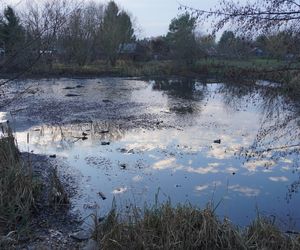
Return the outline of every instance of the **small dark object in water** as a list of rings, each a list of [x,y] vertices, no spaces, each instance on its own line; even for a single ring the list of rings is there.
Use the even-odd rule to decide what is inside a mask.
[[[105,220],[105,217],[99,217],[98,220],[98,222],[101,222]]]
[[[235,175],[237,173],[233,172],[232,175]]]
[[[85,138],[88,134],[84,132],[83,133],[82,131],[82,134]]]
[[[83,88],[85,86],[81,85],[76,85],[76,88]]]
[[[221,144],[221,139],[219,139],[217,140],[212,141],[217,144]]]
[[[52,155],[48,156],[51,158],[56,158],[56,154],[54,154]]]
[[[107,99],[103,99],[102,102],[106,103],[110,103],[113,102]]]
[[[105,146],[106,145],[110,145],[110,142],[100,142],[102,143],[100,144]]]
[[[77,97],[81,95],[76,94],[67,94],[64,96],[69,97]]]
[[[109,130],[103,130],[99,132],[103,134],[105,133],[109,133]]]
[[[105,195],[100,191],[97,193],[102,199],[102,200],[106,200],[107,199]]]
[[[63,89],[69,90],[74,89],[76,88],[74,87],[72,87],[68,86]]]
[[[126,169],[127,165],[126,167],[126,164],[122,164],[120,165],[122,169]]]
[[[291,231],[290,230],[286,231],[287,234],[291,234],[298,235],[300,234],[300,232],[295,231]]]
[[[83,141],[88,139],[88,137],[84,136],[81,138]]]
[[[182,187],[181,186],[180,184],[176,184],[177,189],[178,187]]]

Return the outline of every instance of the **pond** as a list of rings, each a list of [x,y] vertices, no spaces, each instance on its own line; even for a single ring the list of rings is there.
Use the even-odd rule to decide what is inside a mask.
[[[287,97],[278,93],[275,85],[262,82],[250,85],[215,83],[206,80],[166,79],[147,80],[118,78],[103,78],[99,79],[68,79],[20,81],[16,86],[20,89],[31,86],[30,91],[5,111],[9,111],[16,134],[20,149],[38,154],[56,155],[59,168],[65,168],[77,178],[78,192],[72,199],[72,211],[81,213],[83,217],[95,212],[104,216],[109,210],[114,199],[122,212],[130,202],[141,207],[146,203],[153,204],[157,193],[158,201],[170,199],[173,204],[182,203],[190,203],[201,208],[205,207],[209,202],[213,203],[219,216],[228,218],[238,225],[243,226],[248,225],[258,212],[263,215],[274,217],[287,230],[300,230],[300,197],[298,192],[300,185],[299,159],[300,153],[300,137],[299,104],[293,102]]]

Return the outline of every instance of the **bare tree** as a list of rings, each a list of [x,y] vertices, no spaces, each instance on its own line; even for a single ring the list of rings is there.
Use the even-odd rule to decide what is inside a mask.
[[[88,4],[81,7],[69,17],[67,22],[64,26],[61,33],[59,40],[61,41],[61,45],[65,51],[64,59],[68,62],[74,62],[80,65],[83,65],[87,62],[95,59],[100,47],[98,40],[101,35],[100,29],[103,17],[103,4],[97,4],[94,2],[89,2]]]
[[[41,2],[32,1],[26,5],[26,9],[20,16],[21,23],[26,33],[25,39],[17,49],[7,57],[5,59],[0,67],[0,73],[4,74],[6,69],[14,60],[21,60],[22,64],[22,68],[17,70],[12,69],[15,73],[9,75],[9,78],[4,80],[0,80],[0,89],[1,93],[0,98],[0,108],[16,99],[20,97],[25,92],[29,90],[27,89],[21,90],[17,93],[11,96],[10,94],[8,83],[10,83],[29,71],[43,58],[48,62],[52,58],[51,54],[51,50],[59,32],[64,23],[66,22],[67,18],[78,6],[77,4],[72,4],[71,0],[48,0]]]
[[[292,30],[298,33],[300,28],[299,22],[300,18],[300,0],[257,0],[253,2],[248,1],[244,4],[242,4],[238,1],[229,0],[223,0],[219,2],[219,6],[208,10],[202,10],[182,5],[180,7],[181,10],[185,10],[190,12],[197,16],[200,21],[206,21],[207,19],[211,20],[214,32],[219,31],[227,25],[233,27],[238,31],[253,33],[279,30],[286,29]]]

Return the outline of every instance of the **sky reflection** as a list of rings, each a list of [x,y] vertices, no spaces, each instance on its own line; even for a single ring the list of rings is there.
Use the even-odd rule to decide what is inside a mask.
[[[40,154],[56,154],[58,159],[69,165],[75,171],[80,172],[80,187],[79,194],[73,201],[74,210],[78,210],[84,215],[90,214],[90,209],[96,204],[101,213],[107,213],[114,196],[120,204],[130,200],[142,206],[145,202],[152,202],[156,193],[161,190],[160,200],[170,198],[175,203],[187,201],[199,206],[204,206],[212,200],[216,203],[222,201],[217,211],[220,216],[227,216],[240,225],[246,225],[255,214],[256,207],[268,214],[276,215],[280,218],[286,219],[286,211],[294,218],[300,218],[300,213],[297,208],[300,203],[297,186],[300,179],[297,169],[299,161],[299,152],[288,149],[272,149],[290,142],[286,129],[292,128],[298,132],[300,127],[293,127],[292,119],[286,127],[280,126],[277,133],[286,137],[272,138],[271,128],[264,123],[265,114],[271,111],[262,105],[264,98],[260,98],[264,91],[249,89],[238,91],[232,87],[228,88],[223,84],[203,84],[193,81],[186,83],[166,80],[149,82],[115,79],[108,90],[109,79],[95,79],[81,82],[86,85],[84,94],[92,98],[77,100],[84,107],[89,100],[97,101],[97,91],[101,89],[101,104],[105,109],[90,111],[91,122],[74,122],[74,117],[64,116],[69,122],[50,125],[40,122],[25,129],[18,129],[18,117],[16,117],[17,137],[21,149]],[[61,81],[52,87],[57,89],[71,85],[70,81]],[[134,119],[134,114],[146,115],[148,124],[141,118]],[[108,118],[112,111],[117,112],[118,121]],[[99,198],[98,192],[103,192],[108,199],[104,200]],[[125,111],[114,110],[114,104],[118,107],[125,106]],[[108,98],[113,104],[102,103],[102,98]],[[300,221],[295,219],[297,227],[300,228]],[[77,119],[82,114],[74,111]],[[268,124],[277,123],[269,118]],[[293,194],[287,203],[287,195]],[[27,143],[27,133],[31,141]],[[85,133],[88,139],[83,139]]]

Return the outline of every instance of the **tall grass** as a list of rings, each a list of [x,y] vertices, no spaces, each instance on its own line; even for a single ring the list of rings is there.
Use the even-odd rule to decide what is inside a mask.
[[[32,209],[35,207],[37,194],[38,194],[39,186],[38,182],[33,178],[32,169],[30,164],[25,164],[20,157],[20,154],[15,142],[13,135],[9,128],[0,138],[0,247],[11,239],[12,231],[18,231],[21,227],[21,226],[26,224],[30,216]]]
[[[125,216],[121,216],[114,207],[103,222],[97,222],[94,238],[98,241],[99,249],[200,249],[207,250],[222,249],[222,250],[231,249],[300,249],[300,243],[295,239],[293,239],[280,232],[270,221],[259,218],[252,223],[249,227],[242,231],[235,227],[227,220],[221,221],[215,214],[213,209],[209,206],[202,210],[196,208],[190,205],[180,205],[173,207],[169,201],[158,206],[150,207],[145,207],[142,211],[134,206],[130,207]]]
[[[18,150],[16,146],[14,138],[11,132],[8,132],[7,136],[0,137],[0,182],[0,232],[2,233],[6,230],[16,229],[17,225],[24,222],[28,217],[32,208],[35,204],[35,198],[36,184],[33,178],[32,173],[31,166],[26,164],[20,159]]]
[[[16,240],[21,233],[25,233],[27,229],[31,230],[33,228],[29,228],[32,215],[36,212],[39,207],[43,206],[43,210],[48,207],[52,210],[56,211],[69,204],[69,199],[60,180],[56,169],[49,168],[47,183],[41,183],[44,179],[34,174],[34,171],[30,160],[23,160],[19,151],[14,137],[12,131],[9,127],[2,125],[2,137],[0,134],[0,249],[9,249],[13,244],[17,243]],[[48,200],[44,199],[47,196]]]

